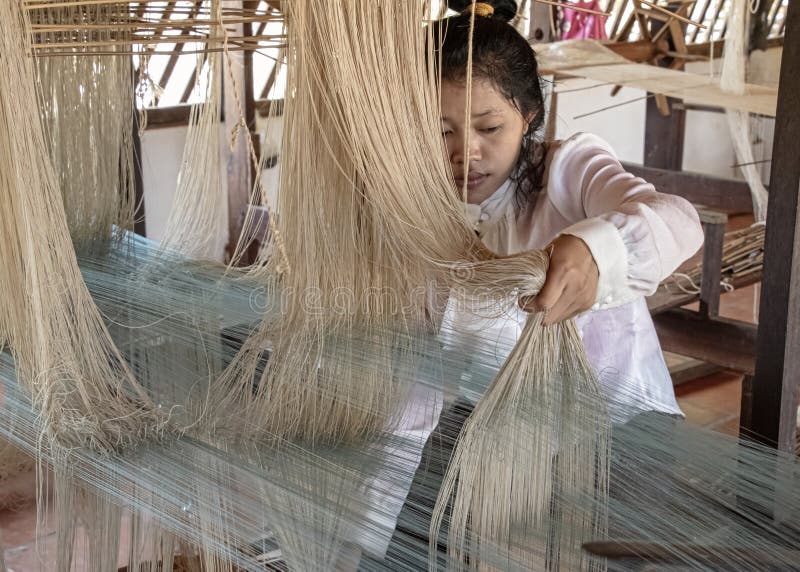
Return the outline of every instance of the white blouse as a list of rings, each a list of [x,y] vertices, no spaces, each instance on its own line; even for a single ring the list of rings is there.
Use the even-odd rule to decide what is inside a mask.
[[[588,356],[596,370],[608,401],[613,422],[625,422],[641,411],[658,411],[681,415],[645,298],[703,243],[703,234],[696,211],[684,198],[657,193],[653,186],[623,169],[610,147],[596,135],[578,134],[564,141],[550,144],[545,158],[545,188],[520,211],[514,199],[515,184],[508,180],[480,205],[466,205],[468,216],[486,246],[501,256],[544,247],[560,234],[576,235],[586,243],[600,269],[595,309],[576,317]],[[453,399],[454,393],[478,399],[471,391],[482,370],[488,377],[500,367],[516,342],[529,315],[515,307],[504,318],[489,320],[457,307],[452,298],[446,308],[439,335],[444,350],[454,352],[463,367],[460,379],[449,380],[444,392],[420,383],[393,433],[396,438],[407,439],[413,446],[388,445],[383,453],[405,464],[408,470],[405,478],[376,475],[367,493],[371,506],[380,507],[379,511],[370,511],[363,521],[370,523],[353,531],[353,542],[372,555],[383,557],[415,469],[421,460],[422,447],[436,425],[444,400]],[[459,372],[447,372],[459,379]]]
[[[466,205],[468,216],[485,245],[498,254],[505,255],[545,247],[560,234],[576,235],[587,244],[598,266],[599,278],[596,302],[592,310],[576,318],[589,358],[598,373],[615,421],[623,422],[639,412],[652,410],[681,415],[644,296],[654,293],[660,282],[701,247],[703,234],[697,213],[689,202],[680,197],[658,193],[651,184],[625,171],[606,142],[594,135],[579,133],[564,141],[551,143],[545,158],[543,190],[520,209],[514,197],[516,186],[510,179],[480,205]],[[459,310],[451,302],[445,314],[443,329],[445,346],[455,349],[493,340],[499,348],[494,352],[500,365],[521,333],[527,314],[515,309],[503,320],[489,321]]]

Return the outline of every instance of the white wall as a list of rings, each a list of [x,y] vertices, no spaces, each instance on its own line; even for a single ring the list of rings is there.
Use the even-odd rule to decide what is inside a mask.
[[[644,156],[644,128],[646,104],[644,91],[624,88],[615,96],[611,96],[612,87],[584,79],[562,79],[556,87],[558,93],[556,137],[564,138],[580,131],[592,132],[607,140],[614,149],[621,160],[641,164]],[[721,177],[742,179],[731,140],[725,115],[719,112],[688,110],[686,117],[686,134],[684,142],[683,169]],[[761,52],[754,52],[748,71],[748,82],[777,87],[781,53],[779,48]],[[774,118],[754,117],[750,121],[754,159],[758,161],[771,158]],[[714,73],[718,73],[721,60],[717,60],[711,65],[707,62],[692,62],[687,65],[687,71],[707,75],[713,65]],[[768,183],[770,164],[764,161],[759,167],[763,180]]]
[[[262,184],[266,192],[268,199],[268,205],[272,208],[277,210],[277,200],[280,172],[280,152],[283,133],[283,122],[281,118],[272,118],[268,119],[257,116],[257,128],[261,138],[262,156],[268,157],[273,155],[278,157],[278,163],[274,167],[262,170]]]
[[[555,88],[559,91],[556,130],[556,137],[563,138],[580,131],[595,133],[609,142],[621,160],[641,164],[644,156],[645,92],[624,87],[616,96],[611,96],[612,86],[577,78],[562,80]],[[175,191],[186,134],[185,127],[146,130],[142,140],[147,235],[157,240],[161,238]],[[733,167],[737,162],[730,139],[725,115],[721,113],[688,110],[686,120],[683,165],[684,170],[731,178],[742,178],[738,168]],[[754,52],[748,82],[776,86],[782,50],[774,49],[766,52]],[[771,157],[774,119],[757,117],[751,120],[751,134],[755,160]],[[257,120],[263,149],[278,154],[283,128],[281,119],[266,119],[259,116]],[[280,169],[280,159],[277,166],[263,171],[262,178],[271,206],[276,206]],[[707,62],[688,63],[687,71],[705,74],[710,70]],[[770,163],[760,164],[762,177],[767,183]]]
[[[622,161],[642,164],[644,155],[644,127],[646,108],[645,91],[623,87],[615,96],[610,95],[614,86],[601,85],[591,80],[576,78],[563,80],[556,85],[557,97],[557,109],[556,138],[563,139],[578,132],[589,132],[599,136],[608,142]]]
[[[163,236],[169,214],[174,198],[186,137],[187,127],[177,127],[147,129],[141,139],[145,210],[145,220],[147,237],[159,241]]]
[[[188,129],[185,125],[178,127],[152,128],[145,131],[141,139],[146,233],[147,237],[159,242],[164,235],[168,218],[173,205]],[[223,261],[228,231],[227,200],[221,200],[220,217],[219,224],[212,242],[211,251],[203,255],[219,261]],[[228,138],[220,129],[221,179],[221,187],[218,191],[227,198],[227,180],[224,174],[224,162],[225,144]]]

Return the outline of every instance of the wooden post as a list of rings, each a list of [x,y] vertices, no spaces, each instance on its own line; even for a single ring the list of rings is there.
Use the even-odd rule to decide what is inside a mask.
[[[704,318],[713,318],[719,316],[721,271],[724,241],[725,226],[727,221],[727,215],[721,213],[701,212],[701,220],[703,224],[704,234],[701,286],[699,312]]]
[[[142,153],[139,118],[139,114],[134,103],[133,116],[132,120],[133,122],[132,133],[133,145],[134,199],[135,203],[134,220],[134,226],[133,231],[140,236],[146,236],[145,206],[144,197],[143,172]]]
[[[248,131],[253,138],[253,143],[256,155],[260,157],[260,141],[257,136],[254,77],[253,73],[254,55],[253,51],[248,50],[243,53],[244,73],[244,84],[242,96],[244,103],[245,120],[247,125]],[[258,0],[244,0],[244,8],[247,12],[256,10],[258,6]],[[244,36],[247,37],[254,35],[253,30],[254,23],[246,23],[244,26]],[[250,173],[251,181],[255,181],[256,177],[260,176],[255,165],[250,160]]]
[[[749,50],[766,50],[768,47],[768,39],[771,23],[768,19],[769,12],[773,2],[765,0],[761,0],[758,4],[758,8],[755,13],[750,15],[749,30]]]
[[[228,243],[226,249],[226,255],[228,259],[232,257],[241,233],[243,216],[248,203],[251,187],[250,159],[246,142],[247,128],[238,128],[237,136],[233,142],[233,147],[228,149],[226,164],[228,203]],[[244,54],[239,51],[232,51],[224,61],[223,108],[224,117],[223,132],[224,139],[230,147],[231,138],[241,120],[240,103],[244,110],[244,99],[246,85],[244,59]],[[240,0],[223,0],[223,7],[241,11],[244,3]],[[228,25],[230,35],[244,36],[244,23]]]
[[[668,116],[664,116],[655,98],[650,97],[647,101],[646,109],[644,166],[678,171],[682,170],[682,164],[685,129],[685,112],[681,100],[672,98],[665,98],[670,112]]]
[[[552,41],[550,13],[555,7],[537,2],[533,0],[529,0],[530,7],[529,12],[530,21],[529,24],[529,41],[532,43],[540,43]]]
[[[678,171],[682,170],[682,163],[685,133],[685,110],[682,105],[682,100],[657,94],[647,99],[646,106],[644,166]],[[682,34],[686,26],[676,21],[669,35],[670,44],[668,49],[675,50],[680,47],[672,44],[679,41],[683,42]],[[671,24],[667,25],[663,21],[650,17],[648,33],[650,37],[662,36],[665,28],[670,28]],[[679,10],[682,5],[674,2],[667,5],[670,10],[675,11]],[[658,65],[665,67],[674,67],[666,62],[662,62]]]
[[[800,163],[797,159],[797,143],[800,138],[800,8],[796,2],[790,2],[787,9],[787,22],[781,66],[767,222],[755,374],[752,386],[752,411],[749,426],[743,427],[746,435],[785,451],[793,451],[795,444],[797,398],[800,376],[800,218],[798,212],[800,201]]]

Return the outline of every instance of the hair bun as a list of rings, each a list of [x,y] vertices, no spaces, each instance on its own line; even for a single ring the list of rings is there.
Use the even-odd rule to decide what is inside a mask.
[[[481,3],[492,5],[494,12],[492,17],[500,19],[506,22],[510,21],[517,15],[517,3],[513,0],[488,0]],[[470,8],[473,4],[472,0],[447,0],[447,7],[460,13]]]

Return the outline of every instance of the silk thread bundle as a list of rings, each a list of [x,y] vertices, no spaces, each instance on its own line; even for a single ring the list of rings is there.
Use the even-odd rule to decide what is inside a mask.
[[[282,258],[273,256],[269,266],[259,269],[268,283],[280,275],[280,289],[287,294],[284,313],[277,322],[265,321],[225,377],[223,400],[238,419],[243,409],[256,419],[247,425],[267,433],[313,440],[353,439],[367,435],[389,424],[403,400],[391,382],[392,355],[414,352],[412,346],[396,347],[390,338],[385,342],[386,352],[370,369],[355,368],[344,359],[319,363],[327,339],[347,340],[349,332],[380,336],[390,322],[410,330],[426,327],[427,288],[444,270],[430,262],[454,259],[476,241],[465,229],[463,212],[452,193],[438,129],[438,101],[432,85],[434,68],[423,47],[430,32],[420,25],[426,13],[422,3],[306,2],[287,5],[287,81],[279,206],[281,232],[291,272],[281,273]],[[260,352],[269,343],[273,349],[254,401],[249,390]],[[409,177],[397,175],[413,165]]]
[[[221,52],[216,51],[197,56],[196,86],[201,92],[201,102],[192,105],[176,192],[161,242],[165,250],[173,252],[183,252],[191,258],[206,259],[215,259],[220,257],[218,240],[225,234],[224,222],[227,218],[227,206],[222,181],[222,136],[220,123],[222,104],[223,61]],[[220,26],[211,25],[209,47],[218,50],[223,41]],[[219,0],[212,0],[209,7],[212,17],[221,20],[222,4]]]
[[[598,562],[582,554],[581,543],[605,532],[605,501],[608,491],[610,423],[595,374],[588,362],[577,329],[571,321],[549,327],[542,326],[543,314],[531,315],[515,347],[461,430],[434,509],[430,529],[431,549],[434,553],[446,512],[449,518],[447,543],[452,569],[510,568],[541,569],[553,564],[571,569],[597,569]],[[457,292],[469,293],[479,290],[484,302],[471,300],[476,314],[489,318],[505,312],[504,305],[516,303],[516,296],[536,295],[547,277],[548,256],[544,251],[534,251],[527,254],[465,265]],[[573,507],[552,508],[556,495],[593,497],[591,511]],[[549,537],[546,543],[531,548],[529,539]],[[435,558],[430,558],[431,571],[438,568]],[[497,290],[483,289],[488,282]]]
[[[408,385],[394,383],[393,368],[398,356],[411,357],[417,346],[413,336],[396,338],[389,325],[407,333],[429,326],[427,286],[438,279],[447,285],[458,282],[458,261],[493,260],[493,255],[482,248],[465,224],[462,206],[452,188],[438,128],[438,101],[433,50],[428,29],[420,25],[428,9],[409,3],[380,4],[364,0],[356,4],[338,2],[293,4],[287,17],[289,24],[290,97],[286,101],[287,119],[281,199],[281,228],[292,270],[279,278],[282,292],[319,292],[319,300],[288,299],[288,309],[277,320],[265,320],[227,374],[212,402],[231,406],[228,419],[212,419],[212,429],[230,424],[235,434],[254,439],[297,439],[313,443],[358,442],[393,424]],[[107,391],[106,379],[120,379],[104,374],[83,386],[79,410],[116,406],[114,419],[131,423],[131,427],[113,427],[115,439],[101,439],[94,430],[77,442],[109,449],[163,425],[147,393],[137,385],[110,341],[83,352],[74,377],[81,379],[87,370],[107,374],[108,357],[123,374],[119,389]],[[513,301],[528,272],[544,271],[535,257],[511,283],[500,273],[480,273],[480,285],[497,289],[497,295]],[[375,344],[369,368],[353,362],[346,351],[325,353],[334,339],[348,345],[355,331]],[[266,345],[273,344],[265,375],[256,376],[259,358]],[[355,296],[354,304],[343,312],[335,312],[340,292]],[[15,330],[11,344],[24,348],[43,347],[23,340]],[[44,408],[46,419],[65,421],[61,411]],[[32,302],[33,311],[51,310],[52,300]],[[82,281],[73,268],[73,286],[81,296]],[[80,317],[64,321],[81,333]],[[514,258],[497,261],[500,268],[513,263]],[[20,209],[9,220],[25,220]],[[62,354],[73,358],[74,348],[68,347]],[[254,398],[252,380],[260,377]],[[109,353],[97,360],[97,348]],[[133,392],[136,401],[119,398]],[[58,306],[46,316],[59,317]],[[31,240],[25,243],[30,248],[42,247]],[[60,344],[70,336],[53,336]],[[566,424],[586,418],[564,418]],[[479,462],[465,457],[463,463]]]
[[[122,56],[82,54],[73,56],[36,58],[36,89],[50,157],[63,198],[69,229],[75,243],[84,246],[89,241],[106,238],[110,233],[133,228],[135,205],[134,191],[133,128],[134,99],[133,68],[130,59]],[[60,23],[81,18],[89,22],[112,20],[119,17],[125,8],[119,5],[83,6],[68,6],[33,11],[31,24],[50,25],[57,29]],[[56,31],[42,34],[39,40],[55,39],[60,34]],[[110,51],[122,50],[122,45]]]
[[[380,439],[392,439],[395,453],[375,457],[374,448],[362,442],[331,447],[320,463],[320,448],[297,442],[281,450],[247,441],[229,441],[213,446],[187,436],[175,441],[146,442],[113,455],[97,455],[86,449],[75,449],[69,483],[78,482],[142,516],[156,519],[166,536],[174,535],[202,548],[208,556],[250,571],[259,565],[249,543],[280,526],[293,537],[287,546],[305,546],[301,561],[314,570],[315,554],[332,554],[334,546],[347,539],[339,533],[358,524],[374,533],[393,525],[372,520],[388,503],[405,502],[403,489],[393,484],[406,478],[410,467],[400,461],[414,445],[384,432]],[[798,459],[656,415],[615,428],[611,460],[612,486],[608,536],[598,532],[591,540],[649,544],[648,556],[640,549],[640,562],[686,569],[756,569],[770,561],[778,569],[791,569],[798,562],[795,548],[800,540],[800,495]],[[212,337],[216,331],[202,315],[223,315],[225,322],[238,323],[258,314],[247,304],[260,285],[251,278],[226,275],[223,268],[185,260],[164,261],[156,245],[131,257],[124,241],[109,248],[113,255],[82,255],[80,263],[97,304],[110,319],[117,319],[110,310],[124,306],[118,315],[142,313],[134,323],[149,324],[132,350],[153,345],[153,341],[173,337],[187,345],[204,344],[202,336],[190,323],[163,319],[177,312],[199,312],[197,323]],[[398,373],[406,383],[421,382],[437,388],[446,380],[458,377],[471,392],[480,395],[498,374],[495,352],[480,344],[447,357],[434,342],[425,347],[422,370]],[[434,503],[439,486],[423,462],[423,482],[431,504],[411,502],[413,531],[396,530],[398,543],[385,557],[364,555],[363,570],[423,569],[428,566],[424,513]],[[4,397],[0,432],[31,454],[38,448],[37,412],[17,386],[15,368],[7,353],[0,355],[0,384]],[[531,569],[524,564],[545,556],[551,537],[549,529],[536,533],[531,525],[526,543],[511,539],[514,552],[484,536],[481,543],[483,566],[504,569]],[[555,533],[571,529],[572,520],[602,512],[602,497],[591,490],[587,493],[562,486],[552,486],[552,522]],[[149,357],[164,373],[152,382],[167,386],[158,392],[178,399],[164,402],[165,409],[180,403],[182,387],[199,374],[172,358],[172,351]],[[529,447],[539,441],[540,419],[526,423],[537,410],[528,408],[512,425],[519,439]],[[172,269],[157,280],[150,274],[148,287],[132,291],[128,286],[137,282],[136,265],[160,264]],[[379,505],[367,494],[377,488],[369,476],[375,463],[389,479],[376,489],[386,495]],[[310,466],[316,481],[364,483],[352,489],[312,485]],[[236,349],[209,345],[208,351],[222,361]],[[786,512],[778,522],[768,513],[777,501]],[[446,555],[440,559],[443,566],[464,566]],[[545,421],[557,423],[561,412],[556,410]],[[556,449],[566,451],[568,442],[559,438]],[[373,352],[368,345],[358,350],[367,358]],[[776,488],[776,473],[789,477]],[[613,569],[627,569],[623,561],[608,565]],[[562,558],[561,569],[577,568]],[[491,316],[491,303],[481,312]],[[152,562],[156,550],[146,550]],[[519,448],[514,454],[529,455]],[[138,541],[132,547],[151,543]]]
[[[749,29],[748,22],[750,13],[747,0],[732,0],[728,15],[728,21],[720,80],[720,85],[723,90],[738,94],[744,94],[746,90],[746,71],[749,59],[748,52],[748,37]],[[757,168],[750,139],[750,130],[749,113],[727,109],[726,115],[737,161],[751,191],[755,221],[762,222],[766,220],[768,194]]]
[[[24,293],[15,304],[4,305],[0,314],[0,336],[14,350],[22,376],[42,416],[43,438],[67,446],[88,446],[108,451],[147,435],[156,436],[164,430],[165,420],[157,414],[145,391],[134,379],[112,341],[80,275],[70,237],[61,193],[50,160],[36,102],[33,62],[25,50],[26,43],[24,13],[13,0],[3,0],[0,4],[0,20],[3,24],[0,70],[0,214],[3,223],[0,229],[0,284],[5,291]]]
[[[796,459],[791,458],[662,416],[642,419],[629,425],[616,428],[611,470],[613,475],[610,538],[600,534],[592,540],[610,539],[651,542],[683,569],[753,569],[765,564],[763,554],[769,554],[777,569],[791,569],[798,560],[787,550],[800,540],[800,491]],[[292,522],[297,539],[304,539],[310,550],[323,550],[318,523],[284,507],[317,505],[325,513],[339,515],[340,529],[360,520],[367,503],[362,489],[338,501],[335,496],[295,492],[316,452],[304,443],[293,447],[295,457],[280,465],[287,476],[279,478],[273,447],[259,447],[260,454],[241,449],[242,443],[230,442],[216,448],[186,437],[175,442],[151,443],[110,456],[96,456],[86,449],[74,452],[81,459],[72,476],[96,491],[106,491],[119,503],[158,517],[164,528],[236,563],[247,563],[254,553],[242,551],[260,530],[274,530],[273,523]],[[128,300],[118,280],[136,278],[114,260],[96,260],[106,277],[93,276],[88,283],[102,309],[125,304],[148,310],[141,301],[180,298],[203,281],[199,265],[189,263],[175,269],[175,274]],[[5,397],[0,434],[23,439],[26,451],[36,451],[36,409],[22,408],[13,365],[4,354],[0,359],[0,379]],[[403,536],[403,545],[381,562],[367,561],[362,566],[369,570],[421,569],[427,566],[426,550],[417,536]],[[354,479],[366,479],[357,470],[371,454],[360,444],[342,445],[330,456],[331,479],[337,474],[353,474]],[[442,362],[445,368],[428,382],[433,386],[456,375],[475,350],[466,350],[443,361],[432,343],[425,359],[431,367]],[[247,307],[248,293],[241,282],[224,277],[236,297],[207,303],[206,312],[236,315]],[[578,507],[587,512],[600,509],[598,497],[554,488],[554,504]],[[497,376],[497,366],[491,351],[477,355],[465,381],[478,395],[486,390],[477,379],[481,367],[490,367],[489,376]],[[522,555],[503,558],[502,548],[493,549],[487,538],[484,544],[488,564],[503,569],[525,569]],[[167,321],[160,321],[140,343],[179,333]],[[165,355],[163,384],[186,375]],[[269,487],[285,491],[271,496],[298,494],[294,502],[274,503],[262,491]],[[547,546],[548,538],[532,537],[527,544],[514,543],[519,550],[535,551]],[[224,515],[223,523],[202,528],[196,523],[201,514]],[[788,514],[778,523],[766,511],[777,499]],[[775,463],[789,470],[785,486],[775,489]],[[208,293],[219,297],[220,286],[209,272]],[[386,471],[400,470],[391,457],[377,461]],[[182,339],[191,344],[192,327],[178,324]],[[516,422],[520,437],[537,425]],[[708,547],[704,555],[696,549],[691,557],[692,545]],[[204,489],[216,491],[213,496],[196,494]],[[153,311],[175,312],[167,305]],[[253,569],[253,560],[241,569]],[[530,432],[527,443],[537,442]],[[215,275],[222,277],[224,269],[218,268]],[[621,562],[611,569],[625,568]],[[247,287],[257,291],[256,282]],[[662,559],[652,563],[666,566]]]
[[[314,443],[363,441],[396,423],[397,403],[404,403],[407,389],[393,379],[394,355],[414,355],[413,337],[386,338],[390,324],[401,331],[427,327],[427,296],[413,296],[431,282],[491,290],[493,296],[513,305],[521,290],[536,294],[530,280],[542,280],[548,266],[542,253],[499,259],[479,244],[465,223],[463,207],[452,185],[439,131],[438,81],[430,30],[420,26],[427,8],[410,3],[361,2],[296,3],[287,7],[287,90],[280,202],[280,231],[292,271],[279,277],[281,291],[315,295],[287,299],[285,310],[276,321],[265,320],[224,377],[220,400],[230,412],[229,428],[245,418],[248,438],[279,438]],[[567,324],[564,336],[551,336],[534,321],[506,368],[507,382],[498,381],[483,400],[500,403],[469,423],[476,431],[505,437],[522,408],[530,408],[541,393],[543,408],[559,403],[559,426],[544,426],[549,409],[538,417],[544,425],[533,441],[542,446],[500,468],[520,476],[551,464],[554,453],[548,444],[560,430],[571,444],[573,434],[593,437],[581,440],[581,455],[570,455],[571,446],[560,452],[560,462],[569,472],[539,474],[539,478],[509,485],[525,500],[518,505],[532,522],[555,487],[572,486],[603,494],[608,432],[597,383],[582,355],[573,326]],[[459,495],[474,495],[476,507],[503,512],[509,508],[503,489],[459,484]],[[568,528],[570,541],[555,542],[564,559],[579,558],[579,540],[595,530],[597,519],[589,518]],[[466,443],[452,470],[467,475],[492,455],[487,446]],[[354,364],[346,347],[357,331],[378,349],[367,369]],[[501,547],[510,542],[509,529],[490,514],[475,532]],[[478,522],[469,502],[450,534]],[[579,392],[598,398],[591,406],[575,407]],[[271,354],[262,374],[257,365],[266,346]],[[558,368],[539,370],[532,363],[558,363]],[[329,351],[333,339],[345,341],[341,351]],[[481,560],[479,551],[470,553],[473,563]],[[342,305],[336,296],[354,296]],[[223,421],[210,432],[219,432],[227,423]],[[378,295],[364,298],[360,294],[377,291]],[[529,397],[513,405],[520,393]],[[502,388],[512,382],[511,396]],[[276,265],[264,271],[278,275]]]

